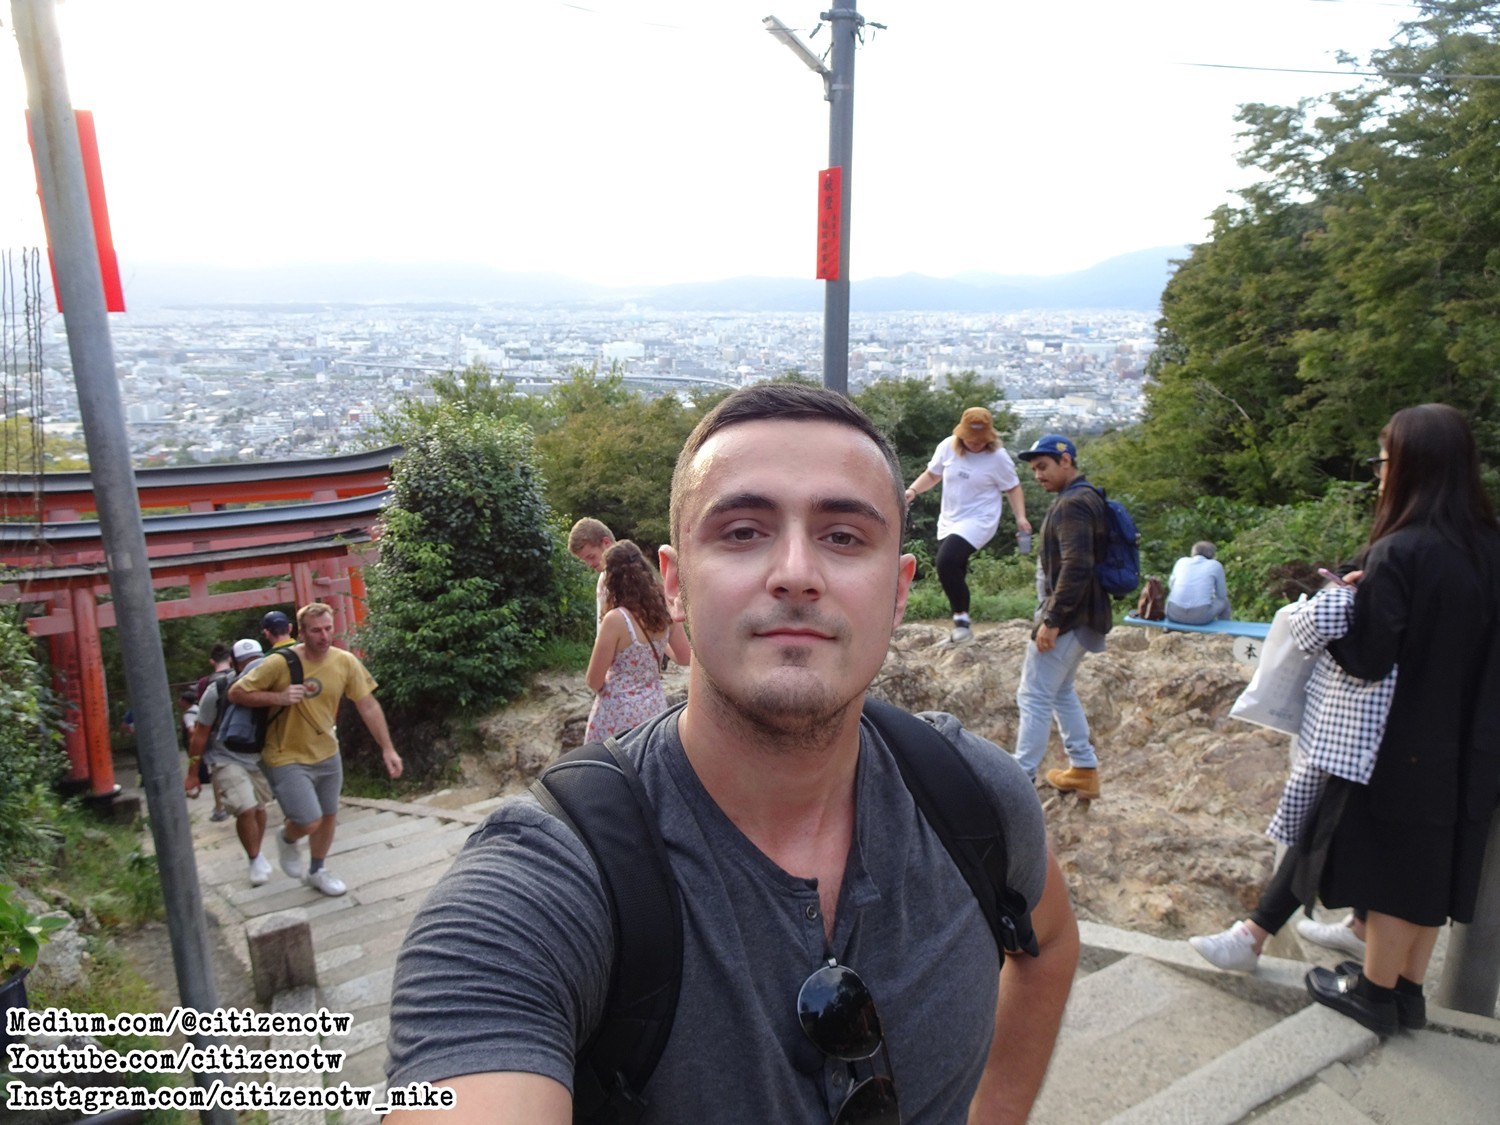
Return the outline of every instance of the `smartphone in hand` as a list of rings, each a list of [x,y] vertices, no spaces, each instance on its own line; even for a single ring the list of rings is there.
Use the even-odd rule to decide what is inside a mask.
[[[1343,577],[1325,568],[1318,568],[1318,574],[1328,580],[1340,586],[1350,587],[1354,585]]]

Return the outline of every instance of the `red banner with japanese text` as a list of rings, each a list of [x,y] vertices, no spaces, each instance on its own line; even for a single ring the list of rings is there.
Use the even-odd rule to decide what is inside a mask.
[[[818,172],[817,279],[836,281],[840,278],[842,183],[842,167],[832,167]]]
[[[75,109],[75,114],[86,186],[107,312],[125,312],[125,305],[116,252],[113,244],[93,115],[91,111]],[[48,255],[53,281],[54,297],[59,313],[63,312],[53,253],[49,244]],[[27,111],[28,140],[32,142],[35,165],[35,147],[31,132],[30,115]],[[41,199],[40,171],[38,167],[38,194]],[[45,199],[42,203],[45,220]]]

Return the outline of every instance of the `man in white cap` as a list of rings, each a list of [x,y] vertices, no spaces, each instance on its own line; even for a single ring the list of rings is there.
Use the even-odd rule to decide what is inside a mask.
[[[229,681],[216,676],[207,686],[199,702],[190,742],[188,768],[184,786],[189,796],[196,796],[199,788],[197,768],[200,757],[209,766],[215,788],[222,794],[224,806],[235,818],[236,830],[249,860],[250,882],[253,887],[267,883],[273,868],[260,852],[266,826],[266,808],[271,798],[271,791],[258,756],[230,751],[218,738],[218,721],[226,703]],[[233,644],[231,656],[236,677],[263,659],[261,643],[252,639],[241,639]]]

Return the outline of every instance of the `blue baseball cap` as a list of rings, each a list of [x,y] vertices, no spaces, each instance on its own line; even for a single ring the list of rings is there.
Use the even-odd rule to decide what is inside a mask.
[[[290,620],[284,612],[278,611],[270,611],[263,616],[260,623],[262,629],[278,632],[290,628]]]
[[[1028,449],[1017,454],[1018,458],[1023,461],[1029,461],[1039,456],[1045,455],[1059,457],[1063,454],[1069,455],[1076,464],[1077,458],[1077,450],[1073,442],[1065,436],[1057,434],[1050,434],[1041,437]]]

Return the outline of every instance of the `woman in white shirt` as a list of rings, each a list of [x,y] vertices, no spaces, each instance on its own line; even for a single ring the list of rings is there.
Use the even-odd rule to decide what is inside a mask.
[[[1003,498],[1008,501],[1020,532],[1029,535],[1033,529],[1026,516],[1024,495],[1012,460],[1002,447],[990,411],[982,407],[966,408],[951,440],[945,439],[936,449],[928,467],[905,492],[907,503],[941,482],[943,486],[937,533],[939,545],[934,567],[950,603],[954,624],[951,641],[958,644],[972,639],[967,571],[970,556],[993,539],[1000,523]]]

